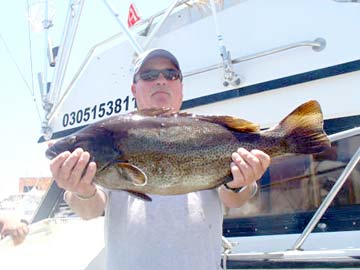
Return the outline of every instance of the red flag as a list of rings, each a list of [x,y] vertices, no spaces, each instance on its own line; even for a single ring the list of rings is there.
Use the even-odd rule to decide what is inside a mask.
[[[138,15],[134,4],[132,3],[131,3],[129,8],[128,19],[128,26],[129,28],[133,26],[135,24],[140,20],[140,16]]]

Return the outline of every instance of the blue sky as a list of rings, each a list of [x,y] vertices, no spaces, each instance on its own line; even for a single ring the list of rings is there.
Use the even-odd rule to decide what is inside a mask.
[[[41,147],[35,143],[40,133],[40,121],[34,101],[33,102],[32,90],[28,89],[17,69],[12,59],[12,57],[25,77],[31,88],[31,79],[29,53],[29,48],[26,13],[26,1],[7,1],[0,12],[0,33],[3,39],[0,42],[0,68],[1,72],[0,81],[0,96],[1,102],[0,115],[2,130],[0,142],[0,146],[2,153],[0,160],[1,164],[0,177],[0,198],[6,194],[16,192],[17,190],[17,182],[19,177],[39,174],[42,175],[46,173],[44,169],[36,164],[41,162],[42,157],[38,158],[41,151]],[[32,171],[36,165],[39,168],[34,171]],[[11,55],[8,52],[6,46],[10,49]]]
[[[15,0],[17,1],[6,1],[0,10],[0,73],[0,97],[1,101],[0,112],[1,133],[0,144],[1,153],[0,160],[0,199],[12,193],[16,193],[18,188],[18,181],[19,177],[49,176],[48,161],[45,157],[44,152],[47,147],[46,144],[38,144],[37,141],[41,134],[41,120],[43,113],[40,100],[38,83],[36,74],[44,70],[44,38],[43,33],[35,32],[30,30],[31,50],[32,61],[30,61],[29,28],[27,17],[27,5],[31,6],[40,1]],[[84,9],[84,19],[80,22],[79,37],[76,42],[85,48],[90,48],[93,38],[101,39],[120,31],[120,27],[105,6],[102,0],[96,1],[86,1]],[[53,21],[54,25],[49,32],[56,45],[61,41],[62,29],[66,13],[68,1],[60,0],[49,1],[55,12]],[[141,17],[146,18],[156,11],[167,7],[173,1],[134,1]],[[130,1],[109,0],[119,12],[121,18],[125,22]],[[81,56],[86,56],[86,50],[81,54],[76,54],[75,63],[81,61]],[[31,72],[31,62],[33,66],[33,76]]]

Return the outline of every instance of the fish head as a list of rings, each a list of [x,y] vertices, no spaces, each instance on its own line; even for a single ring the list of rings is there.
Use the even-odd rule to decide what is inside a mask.
[[[121,158],[121,151],[117,149],[113,141],[113,136],[112,132],[105,129],[99,128],[93,128],[89,129],[82,130],[72,135],[70,135],[59,140],[53,145],[47,149],[46,153],[46,157],[50,159],[54,158],[60,154],[66,151],[73,152],[76,148],[81,148],[85,151],[89,152],[90,156],[90,160],[96,162],[99,169]]]
[[[63,152],[67,151],[72,152],[76,149],[77,137],[76,135],[71,135],[59,140],[54,144],[47,149],[45,155],[46,153],[46,157],[51,160]]]

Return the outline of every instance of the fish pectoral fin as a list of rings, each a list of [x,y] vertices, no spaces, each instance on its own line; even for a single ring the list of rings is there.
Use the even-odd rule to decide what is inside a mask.
[[[143,186],[147,184],[147,177],[146,175],[141,169],[130,163],[122,162],[118,162],[117,165],[121,175],[125,180],[130,182],[137,186]]]
[[[130,190],[123,190],[138,198],[146,201],[152,201],[151,197],[146,194]]]

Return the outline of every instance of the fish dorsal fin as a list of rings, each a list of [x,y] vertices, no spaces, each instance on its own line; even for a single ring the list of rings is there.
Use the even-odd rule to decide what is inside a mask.
[[[133,114],[145,116],[159,116],[168,115],[172,115],[173,113],[172,114],[173,109],[168,107],[165,107],[161,108],[151,108],[140,110],[136,112],[131,113]]]
[[[216,123],[221,124],[231,129],[233,129],[239,132],[259,132],[260,130],[259,125],[246,120],[230,116],[211,116],[211,121]]]
[[[215,123],[234,130],[238,132],[259,132],[260,130],[259,125],[246,120],[230,116],[226,116],[208,115],[210,116],[203,115],[199,115],[191,114],[184,112],[178,114],[179,116],[186,117],[191,117],[195,118],[213,123]]]
[[[130,163],[124,162],[118,162],[117,165],[118,171],[119,169],[119,173],[123,178],[124,180],[128,181],[137,186],[145,186],[147,183],[147,177],[146,175],[141,169]]]
[[[323,117],[320,105],[317,101],[311,100],[303,104],[298,107],[285,117],[280,123],[286,129],[290,130],[294,127],[300,128],[303,127],[307,127],[312,126],[317,127],[322,129],[323,125]]]
[[[289,114],[278,124],[264,132],[269,136],[283,137],[281,144],[290,153],[312,154],[327,150],[331,147],[330,141],[323,129],[323,117],[319,103],[315,100],[311,100],[301,105]]]

